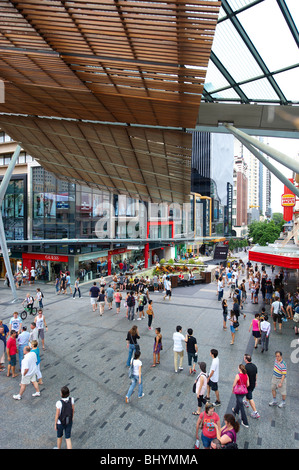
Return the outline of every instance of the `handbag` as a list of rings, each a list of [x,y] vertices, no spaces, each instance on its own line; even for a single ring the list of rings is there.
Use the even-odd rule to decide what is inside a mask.
[[[246,395],[248,392],[248,390],[245,384],[239,383],[241,384],[236,384],[233,389],[233,393],[237,395]],[[241,378],[240,381],[241,383]]]

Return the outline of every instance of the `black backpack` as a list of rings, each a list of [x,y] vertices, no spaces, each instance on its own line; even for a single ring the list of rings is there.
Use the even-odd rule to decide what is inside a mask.
[[[72,423],[72,417],[73,413],[72,406],[72,401],[70,396],[68,400],[69,401],[60,400],[62,404],[62,407],[61,412],[59,418],[61,424],[66,425]]]

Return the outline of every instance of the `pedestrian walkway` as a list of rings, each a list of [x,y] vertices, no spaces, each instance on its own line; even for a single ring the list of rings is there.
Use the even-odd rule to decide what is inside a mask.
[[[192,390],[194,376],[189,376],[186,353],[184,359],[184,369],[180,373],[174,374],[172,336],[178,323],[182,326],[184,335],[188,328],[192,328],[199,347],[198,360],[206,362],[208,371],[211,363],[210,351],[213,347],[219,351],[220,365],[219,387],[221,406],[215,408],[223,424],[224,413],[230,413],[235,402],[232,392],[233,380],[245,353],[249,353],[258,369],[258,379],[254,399],[261,419],[252,419],[248,408],[249,429],[242,426],[237,436],[240,449],[282,449],[299,448],[298,418],[296,411],[299,405],[298,386],[299,376],[298,372],[299,344],[291,322],[283,323],[283,333],[271,333],[269,351],[262,354],[259,348],[255,350],[252,334],[248,331],[251,320],[263,304],[254,305],[247,303],[244,308],[246,319],[241,318],[234,345],[230,345],[230,331],[222,329],[222,312],[221,303],[217,301],[217,284],[212,283],[174,289],[171,301],[163,299],[162,293],[151,293],[155,316],[152,330],[148,330],[146,320],[136,322],[140,335],[141,358],[143,365],[143,389],[145,397],[138,401],[136,388],[128,405],[124,401],[130,382],[128,378],[126,336],[132,324],[126,318],[123,302],[119,316],[114,305],[111,311],[106,308],[102,317],[92,311],[88,294],[92,282],[81,285],[82,298],[73,299],[70,294],[57,296],[53,285],[43,285],[44,301],[44,312],[48,327],[45,339],[46,352],[41,351],[41,368],[44,383],[41,387],[41,397],[33,397],[29,385],[21,401],[15,401],[12,397],[19,389],[18,379],[7,378],[4,371],[0,373],[0,412],[5,426],[1,426],[0,439],[2,449],[52,449],[56,443],[56,433],[54,429],[55,404],[59,396],[61,387],[67,385],[75,401],[75,416],[72,434],[73,449],[174,449],[194,450],[196,419],[191,413],[197,409],[196,397]],[[281,351],[288,367],[286,408],[270,407],[271,396],[271,381],[276,349]],[[21,311],[21,302],[11,303],[11,294],[9,289],[1,285],[1,316],[4,323],[8,323],[14,310]],[[155,328],[160,326],[163,339],[163,348],[159,367],[151,368]],[[18,291],[21,301],[30,290],[25,285]],[[23,323],[29,328],[32,317]],[[215,401],[215,395],[211,391],[211,400]],[[35,293],[36,285],[30,293]]]

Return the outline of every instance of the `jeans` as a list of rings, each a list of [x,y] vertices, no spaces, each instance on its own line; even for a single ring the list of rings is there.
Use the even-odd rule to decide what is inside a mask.
[[[128,307],[128,320],[134,320],[135,308],[135,306],[132,306]]]
[[[141,383],[139,383],[139,376],[135,375],[134,374],[131,380],[131,384],[128,391],[127,396],[129,398],[130,398],[137,383],[138,383],[138,397],[141,397],[143,392],[143,388],[142,377],[141,375]]]
[[[220,301],[222,299],[223,295],[223,290],[219,291],[218,292],[218,301]]]
[[[27,345],[28,347],[28,343],[21,345],[18,346],[19,354],[19,359],[20,369],[21,367],[21,363],[24,357],[24,349]]]
[[[245,395],[237,395],[236,393],[236,404],[234,410],[237,415],[241,410],[241,418],[244,424],[247,425],[248,425],[247,415],[246,414],[243,402]]]
[[[129,344],[129,349],[127,363],[127,367],[129,367],[131,362],[131,359],[135,351],[135,344]]]
[[[73,298],[75,298],[76,294],[76,293],[78,290],[79,298],[81,298],[81,295],[80,288],[75,288],[74,291]]]

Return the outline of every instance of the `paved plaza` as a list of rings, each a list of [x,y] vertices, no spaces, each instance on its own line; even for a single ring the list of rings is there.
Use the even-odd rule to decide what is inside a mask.
[[[196,419],[191,413],[197,409],[196,397],[192,390],[194,376],[189,376],[186,353],[184,359],[184,370],[174,374],[173,347],[172,336],[178,323],[182,326],[185,335],[187,328],[193,328],[199,349],[199,360],[207,362],[207,372],[211,364],[210,349],[214,348],[219,350],[220,366],[219,386],[221,405],[215,409],[222,422],[225,413],[230,412],[235,400],[232,391],[233,380],[245,353],[252,354],[252,361],[258,367],[258,383],[253,396],[261,419],[252,419],[247,408],[249,428],[240,427],[237,440],[240,449],[299,449],[298,409],[299,405],[298,382],[299,342],[294,333],[292,321],[283,324],[283,333],[271,331],[269,351],[262,354],[259,347],[254,350],[254,342],[249,327],[254,315],[263,305],[260,297],[258,305],[250,304],[250,298],[244,308],[246,319],[240,318],[240,325],[234,345],[230,345],[231,336],[229,329],[223,331],[221,303],[217,301],[217,287],[215,283],[175,288],[171,301],[163,300],[163,293],[151,293],[155,315],[153,327],[161,327],[163,338],[163,348],[160,365],[152,369],[152,354],[155,332],[147,329],[147,320],[133,321],[139,327],[144,390],[144,397],[138,400],[136,388],[129,404],[125,404],[125,396],[130,384],[126,362],[127,358],[126,335],[132,323],[127,320],[123,303],[118,316],[114,305],[111,311],[106,308],[102,317],[92,311],[88,294],[92,281],[81,286],[82,298],[73,299],[70,294],[57,296],[53,285],[22,286],[18,291],[20,302],[11,304],[11,291],[1,283],[1,318],[7,325],[14,310],[21,312],[21,302],[28,291],[34,294],[37,286],[42,288],[44,295],[44,312],[48,328],[45,339],[46,351],[41,351],[41,368],[44,384],[40,387],[41,397],[32,397],[33,387],[28,385],[21,401],[13,400],[13,394],[19,393],[19,378],[6,378],[6,371],[0,373],[0,411],[2,419],[0,438],[2,449],[52,449],[56,444],[56,432],[54,428],[55,404],[60,397],[60,388],[66,384],[75,400],[75,414],[72,433],[72,449],[127,449],[194,450]],[[281,351],[288,367],[286,408],[270,407],[271,395],[271,381],[276,349]],[[26,319],[23,324],[29,328],[32,317]],[[215,401],[215,395],[211,391],[211,400]]]

